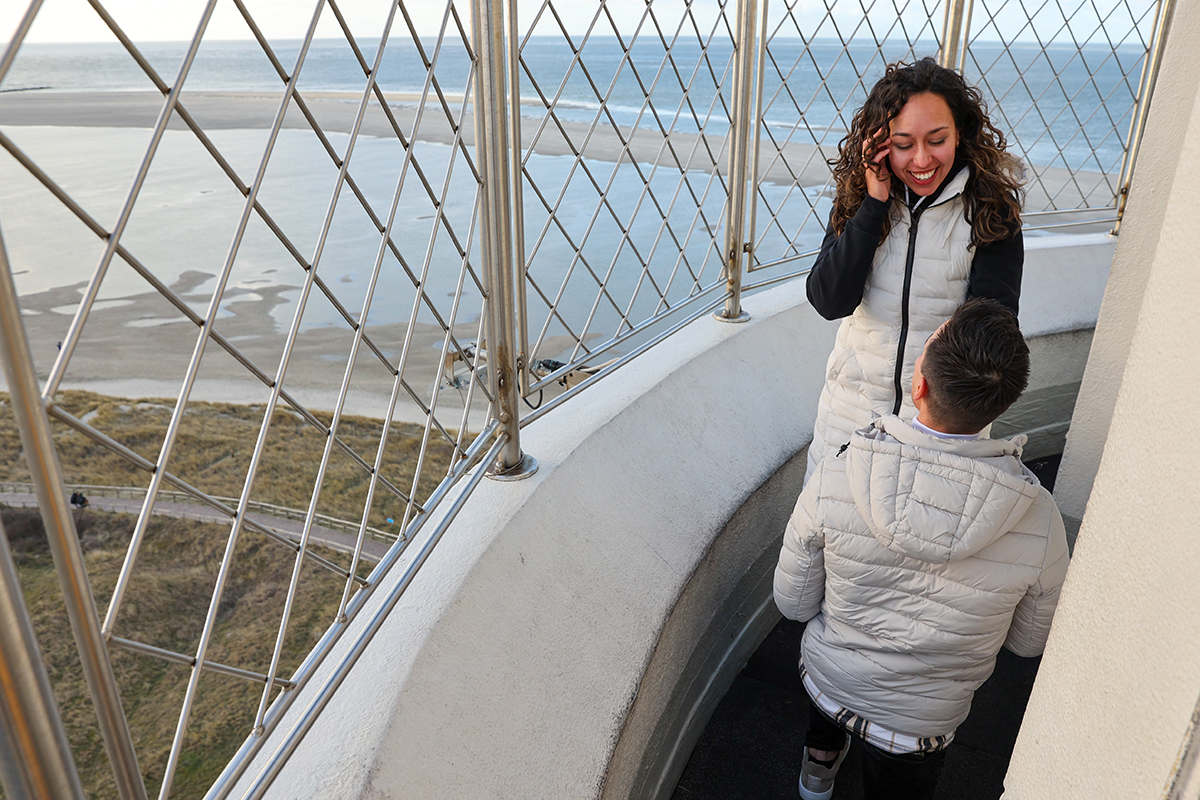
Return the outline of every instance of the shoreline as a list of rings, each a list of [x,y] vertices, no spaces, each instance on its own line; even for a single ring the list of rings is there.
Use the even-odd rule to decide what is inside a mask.
[[[595,161],[659,164],[661,168],[711,171],[714,159],[721,174],[727,173],[727,135],[671,132],[667,138],[658,130],[601,124],[594,129],[588,124],[570,121],[549,122],[523,115],[522,147],[540,156],[581,156]],[[94,127],[152,129],[164,99],[158,91],[134,90],[85,92],[69,90],[33,89],[0,93],[0,126]],[[269,129],[274,120],[281,92],[263,91],[185,91],[180,99],[184,109],[206,130]],[[784,140],[775,148],[764,147],[760,155],[760,180],[782,186],[796,185],[805,189],[824,186],[830,175],[825,160],[837,156],[837,142],[819,145]],[[385,92],[392,118],[404,136],[429,143],[474,146],[473,114],[461,113],[461,140],[434,93],[429,93],[419,127],[415,127],[421,92]],[[1041,182],[1028,190],[1027,205],[1040,208],[1071,183],[1088,195],[1089,204],[1095,206],[1112,201],[1101,188],[1105,173],[1032,165]],[[313,116],[325,131],[351,133],[361,92],[312,91],[301,93]],[[397,129],[373,97],[363,118],[359,134],[394,139]],[[283,129],[310,130],[310,124],[293,104],[283,121]],[[177,113],[167,125],[170,130],[188,129]],[[464,102],[462,93],[442,93],[452,106]],[[1116,175],[1106,175],[1114,183]]]
[[[670,133],[669,139],[657,130],[600,124],[593,130],[589,124],[570,121],[535,123],[534,119],[523,116],[522,146],[541,156],[573,156],[580,153],[587,159],[608,162],[661,163],[661,168],[711,170],[714,159],[724,175],[728,156],[726,134]],[[5,126],[95,127],[153,129],[164,98],[159,92],[142,90],[85,92],[41,89],[0,94],[0,118]],[[204,130],[269,129],[273,122],[281,93],[266,91],[228,92],[184,91],[180,103]],[[446,116],[436,95],[430,92],[419,127],[415,127],[421,93],[385,93],[392,116],[405,138],[452,146],[457,140],[453,122]],[[764,180],[782,184],[823,185],[829,175],[824,159],[835,155],[835,147],[790,142],[781,146],[789,164],[766,158]],[[325,132],[351,133],[361,93],[326,91],[302,92],[305,103]],[[371,100],[359,130],[361,135],[395,138],[395,129],[375,98]],[[282,123],[284,129],[310,130],[310,125],[293,103]],[[461,143],[474,146],[474,125],[471,111],[461,113]],[[167,125],[170,130],[187,130],[187,126],[176,113]],[[462,94],[443,94],[452,105],[462,103]]]

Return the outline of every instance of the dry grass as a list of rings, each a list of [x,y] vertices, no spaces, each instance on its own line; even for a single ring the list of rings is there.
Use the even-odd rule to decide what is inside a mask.
[[[263,406],[189,402],[167,469],[213,496],[239,497],[246,479],[252,452],[266,413]],[[275,410],[251,496],[255,500],[300,509],[308,508],[326,438],[290,408]],[[153,462],[157,460],[175,401],[155,399],[130,400],[77,391],[63,391],[55,399],[60,407]],[[86,436],[53,421],[55,440],[67,483],[146,487],[150,475]],[[335,448],[323,483],[318,512],[353,521],[361,519],[369,475],[348,456]],[[380,475],[405,492],[413,492],[424,428],[413,424],[392,423]],[[7,395],[0,394],[0,480],[24,481],[29,479]],[[337,433],[367,464],[373,464],[382,430],[381,420],[346,415]],[[449,472],[453,447],[434,431],[427,448],[415,494],[422,501]],[[402,519],[405,503],[380,486],[368,519],[371,526],[395,531],[386,518]],[[320,411],[315,415],[327,426],[332,416]]]
[[[189,655],[195,653],[230,527],[158,516],[150,522],[114,633],[120,636]],[[2,517],[88,798],[116,797],[116,790],[37,510],[4,509]],[[252,532],[242,532],[220,606],[207,659],[261,673],[267,672],[294,563],[293,552]],[[265,407],[194,402],[187,409],[169,465],[170,471],[211,495],[237,497],[242,492]],[[263,686],[207,672],[201,679],[171,797],[201,797],[251,730]],[[110,655],[150,796],[157,796],[191,669],[113,648]],[[250,499],[300,509],[308,508],[326,438],[290,409],[275,411]],[[157,459],[175,401],[122,399],[69,390],[57,396],[57,405],[153,462]],[[333,620],[344,588],[341,578],[310,564],[304,568],[278,675],[289,678]],[[136,521],[134,516],[86,510],[75,512],[92,588],[101,616],[110,598]],[[66,483],[145,487],[150,475],[93,440],[57,422],[51,422]],[[347,455],[335,450],[324,478],[318,512],[350,520],[361,518],[369,475]],[[381,474],[406,492],[413,491],[424,430],[420,425],[392,424]],[[0,394],[0,481],[30,480],[7,395]],[[338,433],[367,463],[373,463],[383,425],[380,420],[346,416]],[[453,453],[450,444],[433,437],[422,462],[416,496],[423,500],[447,474]],[[370,513],[369,524],[391,531],[404,515],[404,501],[380,487]],[[347,567],[345,555],[323,552],[326,557]]]
[[[122,636],[186,654],[195,653],[228,531],[226,527],[157,516],[151,524],[116,632]],[[75,647],[42,524],[36,510],[6,509],[2,515],[24,592],[88,798],[116,797],[115,785]],[[288,551],[255,535],[242,535],[236,553],[235,566],[222,599],[208,659],[263,673],[269,664],[292,567]],[[262,685],[207,672],[201,681],[171,797],[201,797],[249,733]],[[110,654],[149,795],[156,797],[190,673],[189,668],[114,648]],[[322,569],[305,568],[289,628],[279,674],[288,678],[333,620],[342,593],[342,580]],[[101,615],[116,579],[134,522],[133,516],[85,510],[75,513],[88,571]]]

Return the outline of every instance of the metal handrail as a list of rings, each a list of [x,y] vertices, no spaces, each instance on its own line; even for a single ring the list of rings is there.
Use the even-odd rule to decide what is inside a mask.
[[[28,344],[4,240],[0,234],[0,354],[23,447],[45,525],[47,537],[89,689],[96,709],[103,738],[121,800],[144,800],[147,796],[126,718],[104,640],[74,521],[62,485],[62,472],[47,415],[41,403],[32,355]]]
[[[505,443],[497,422],[493,421],[477,438],[452,477],[462,479],[474,468],[474,473],[461,488],[416,555],[405,564],[404,572],[383,598],[346,653],[306,707],[282,743],[267,760],[253,788],[244,797],[260,797],[277,775],[375,636],[475,488],[486,474],[485,465],[494,463]],[[248,738],[207,793],[205,800],[222,800],[227,797],[267,742],[265,736],[257,735]],[[348,629],[345,621],[339,621],[322,638],[298,670],[297,675],[311,676]],[[417,538],[430,517],[424,516],[417,520],[408,540],[390,550],[373,574],[385,574],[398,564],[405,553],[403,546]],[[298,692],[288,692],[280,695],[268,711],[265,724],[269,729],[277,725],[298,699]],[[352,613],[371,601],[379,582],[374,579],[367,588],[354,596]],[[430,504],[438,508],[450,495],[458,480],[446,480],[435,492]]]
[[[1118,236],[1128,198],[1137,158],[1144,132],[1167,38],[1169,33],[1176,0],[1159,0],[1156,13],[1155,27],[1150,50],[1144,63],[1136,112],[1133,117],[1125,154],[1118,183],[1117,217],[1112,233]]]
[[[15,800],[84,800],[83,790],[20,586],[5,532],[0,523],[0,776],[6,796]]]

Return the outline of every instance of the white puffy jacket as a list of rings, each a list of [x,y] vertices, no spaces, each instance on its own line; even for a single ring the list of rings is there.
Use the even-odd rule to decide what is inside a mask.
[[[802,493],[788,525],[774,580],[775,601],[786,617],[808,622],[802,641],[802,657],[809,676],[820,689],[848,709],[895,732],[923,737],[951,734],[967,716],[974,693],[992,672],[1001,645],[1021,656],[1039,655],[1044,648],[1067,567],[1068,553],[1062,519],[1050,495],[1018,460],[1023,440],[945,440],[922,433],[895,416],[887,416],[855,434],[844,454],[824,460]]]
[[[962,195],[971,171],[965,168],[954,175],[930,206],[919,212],[917,234],[913,239],[913,267],[906,281],[912,214],[902,202],[890,204],[891,229],[876,251],[860,302],[853,314],[842,320],[829,358],[812,441],[808,453],[808,474],[824,457],[838,451],[854,431],[868,424],[874,415],[897,414],[908,419],[917,415],[908,396],[914,364],[929,336],[965,301],[975,248],[971,244],[971,225],[965,218]],[[895,380],[898,354],[902,360],[899,388]],[[898,397],[902,402],[898,409],[893,405]]]

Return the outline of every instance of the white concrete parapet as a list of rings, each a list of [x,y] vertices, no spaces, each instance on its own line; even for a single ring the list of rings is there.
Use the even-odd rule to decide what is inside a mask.
[[[615,798],[668,796],[708,716],[750,653],[778,618],[770,597],[770,579],[784,525],[799,489],[825,364],[837,325],[820,319],[807,304],[800,281],[745,299],[751,322],[729,326],[706,317],[524,430],[522,446],[540,462],[538,474],[522,483],[482,482],[266,795],[277,798]],[[1022,320],[1035,348],[1035,375],[1029,396],[1042,410],[1008,427],[1046,427],[1046,448],[1065,431],[1112,254],[1112,241],[1093,236],[1034,239],[1028,253]],[[285,718],[233,794],[240,797],[295,721]],[[321,686],[328,663],[309,686]]]

